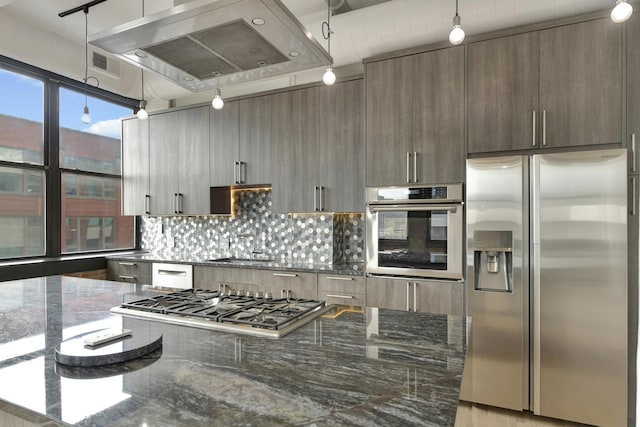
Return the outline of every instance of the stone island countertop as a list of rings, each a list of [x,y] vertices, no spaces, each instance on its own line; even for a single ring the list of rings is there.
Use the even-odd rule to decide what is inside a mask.
[[[267,426],[403,425],[454,426],[466,347],[467,318],[369,308],[356,312],[338,308],[279,339],[267,339],[128,318],[110,314],[109,308],[140,296],[133,284],[53,276],[0,283],[0,400],[20,411],[38,414],[60,425],[95,426]],[[61,341],[107,327],[127,328],[138,334],[163,336],[162,348],[142,358],[122,364],[88,368],[71,368],[55,363],[54,352]]]

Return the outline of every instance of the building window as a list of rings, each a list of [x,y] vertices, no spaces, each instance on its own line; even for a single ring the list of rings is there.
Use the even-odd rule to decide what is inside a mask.
[[[134,101],[90,87],[88,103],[93,121],[87,125],[80,121],[85,99],[84,87],[81,83],[0,56],[0,136],[0,259],[40,256],[58,256],[63,253],[84,252],[134,248],[135,244],[135,218],[121,216],[121,118],[133,114]],[[60,182],[60,197],[50,197],[58,193],[45,185]],[[57,135],[51,134],[53,129],[58,130]]]

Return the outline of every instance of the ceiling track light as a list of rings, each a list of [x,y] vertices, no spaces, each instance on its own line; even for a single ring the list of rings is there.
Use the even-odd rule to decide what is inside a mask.
[[[146,120],[148,117],[148,113],[146,110],[146,101],[144,95],[144,71],[145,70],[141,69],[141,99],[139,103],[139,108],[136,114],[138,119],[142,120]],[[142,17],[144,18],[145,13],[144,12],[144,0],[142,0]]]
[[[222,109],[224,105],[224,101],[221,95],[221,91],[218,87],[218,89],[216,89],[216,93],[212,101],[212,107],[217,110],[221,110]]]
[[[453,27],[449,35],[449,39],[450,43],[454,45],[458,45],[463,42],[465,37],[465,33],[460,24],[461,23],[461,19],[458,13],[458,0],[456,0],[456,11],[455,15],[453,19]]]
[[[629,19],[633,12],[632,6],[625,0],[616,0],[616,6],[612,9],[611,14],[611,20],[616,23],[620,23],[624,22]]]
[[[323,37],[327,42],[328,53],[331,57],[331,35],[332,33],[330,25],[331,9],[331,0],[327,0],[327,21],[322,23],[322,31]],[[332,63],[326,70],[323,75],[322,79],[325,85],[333,85],[336,80],[336,76],[333,70]]]

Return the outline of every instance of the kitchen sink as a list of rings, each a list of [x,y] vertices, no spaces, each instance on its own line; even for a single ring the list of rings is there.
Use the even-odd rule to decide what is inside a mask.
[[[274,259],[260,258],[247,258],[227,257],[222,258],[210,259],[206,261],[216,262],[239,263],[263,263],[274,262]]]

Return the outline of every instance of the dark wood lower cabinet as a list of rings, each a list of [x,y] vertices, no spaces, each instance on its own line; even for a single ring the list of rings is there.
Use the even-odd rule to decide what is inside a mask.
[[[366,281],[367,286],[366,293],[367,306],[409,311],[424,312],[453,315],[464,315],[464,282],[405,279],[368,277]]]

